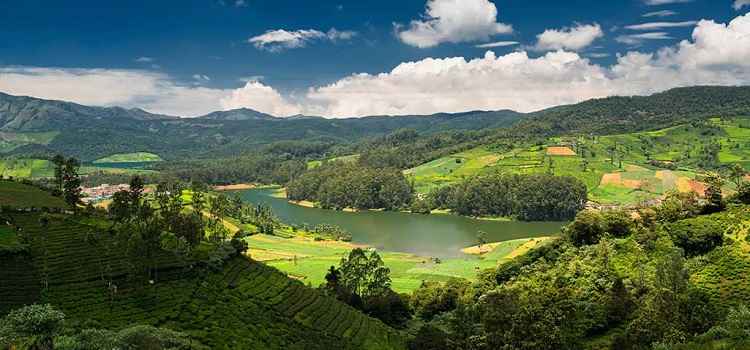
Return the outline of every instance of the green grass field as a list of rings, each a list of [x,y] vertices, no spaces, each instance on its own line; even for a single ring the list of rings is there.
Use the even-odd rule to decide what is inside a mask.
[[[155,162],[162,161],[162,159],[159,155],[151,153],[145,152],[137,152],[133,153],[127,153],[110,155],[110,156],[98,159],[93,162],[94,164],[103,163],[132,163],[151,162]]]
[[[462,258],[445,259],[438,263],[430,258],[405,253],[379,252],[385,264],[391,270],[392,286],[396,292],[411,292],[420,286],[423,281],[445,281],[454,277],[474,280],[479,271],[495,267],[507,258],[522,253],[519,249],[523,250],[522,246],[531,241],[543,241],[538,239],[524,239],[502,242],[491,252],[480,257],[467,255]],[[341,258],[356,246],[347,243],[325,241],[317,242],[304,238],[286,238],[264,235],[255,235],[247,238],[250,248],[250,254],[252,258],[265,261],[269,264],[304,282],[317,286],[322,283],[329,267],[339,264]]]
[[[738,118],[727,120],[713,118],[704,126],[683,125],[655,131],[596,137],[551,138],[543,145],[517,147],[509,151],[494,151],[491,147],[484,146],[438,159],[405,171],[406,175],[413,179],[418,193],[427,193],[435,188],[458,182],[467,177],[491,171],[500,171],[519,174],[547,173],[578,178],[588,186],[590,200],[603,204],[633,204],[660,197],[670,190],[701,192],[700,177],[705,172],[698,167],[703,151],[702,146],[712,142],[721,145],[718,155],[719,165],[738,163],[750,170],[750,119]],[[655,168],[648,160],[685,164],[677,170],[673,171]],[[566,147],[571,153],[567,155],[549,154],[548,147]],[[729,184],[726,189],[730,193],[733,187]]]
[[[7,205],[13,207],[23,208],[32,207],[40,208],[44,207],[53,208],[66,208],[67,206],[61,198],[56,197],[52,197],[49,193],[32,186],[10,181],[4,181],[0,180],[0,205]]]
[[[0,159],[0,175],[6,178],[10,177],[17,178],[33,179],[44,178],[50,178],[54,176],[54,166],[50,161],[42,159]],[[80,174],[84,175],[102,172],[112,174],[152,174],[157,172],[152,170],[120,168],[101,166],[88,166],[84,165],[79,170]]]

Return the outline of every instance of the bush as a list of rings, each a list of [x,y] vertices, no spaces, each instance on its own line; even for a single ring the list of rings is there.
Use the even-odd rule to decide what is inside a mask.
[[[465,290],[470,285],[466,281],[458,279],[452,279],[445,283],[425,281],[419,288],[413,292],[412,304],[415,314],[423,319],[428,321],[438,314],[451,311],[457,306],[458,300]]]
[[[408,350],[445,350],[449,349],[448,344],[447,334],[441,330],[431,325],[424,325],[419,330],[414,338],[409,340],[408,345]]]
[[[579,213],[573,222],[564,228],[563,233],[567,240],[577,246],[590,245],[598,243],[601,238],[606,231],[607,228],[604,217],[600,212],[592,210],[587,210]]]
[[[700,217],[679,221],[668,225],[666,229],[675,244],[685,251],[686,256],[694,256],[706,254],[715,248],[723,244],[724,228],[719,222],[709,217]]]

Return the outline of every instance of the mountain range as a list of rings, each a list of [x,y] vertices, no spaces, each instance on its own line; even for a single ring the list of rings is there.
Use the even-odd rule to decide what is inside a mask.
[[[315,116],[300,116],[280,118],[246,108],[212,113],[196,118],[184,118],[150,113],[140,109],[127,109],[119,107],[92,107],[69,102],[41,99],[0,93],[0,156],[45,156],[58,152],[89,161],[116,153],[149,152],[158,154],[165,159],[175,159],[228,156],[250,152],[268,144],[283,141],[301,141],[336,143],[349,143],[407,128],[426,134],[455,130],[506,130],[513,134],[549,136],[570,133],[608,134],[659,128],[706,117],[750,115],[750,87],[691,87],[675,89],[649,96],[617,97],[590,100],[578,104],[562,106],[525,114],[508,110],[437,114],[425,116],[375,116],[359,118],[331,119]]]

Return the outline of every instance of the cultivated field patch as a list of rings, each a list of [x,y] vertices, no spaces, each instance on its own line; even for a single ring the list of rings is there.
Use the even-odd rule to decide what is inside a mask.
[[[546,153],[547,155],[554,156],[576,156],[576,154],[571,148],[562,146],[552,146],[547,148]]]

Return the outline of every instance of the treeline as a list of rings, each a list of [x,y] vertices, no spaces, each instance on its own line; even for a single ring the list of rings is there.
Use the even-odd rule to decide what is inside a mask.
[[[302,159],[285,159],[285,157],[273,156],[267,155],[252,155],[218,159],[169,162],[159,165],[158,169],[167,174],[185,181],[197,181],[211,184],[248,183],[256,182],[261,183],[268,183],[285,184],[306,170],[307,166],[306,161]]]
[[[396,210],[410,205],[413,197],[413,188],[401,171],[397,169],[380,169],[339,162],[332,162],[308,171],[287,184],[287,195],[290,200],[301,201],[310,201],[318,203],[322,208],[339,210],[347,208]]]
[[[466,216],[485,217],[490,216],[513,217],[523,221],[534,221],[571,220],[587,203],[587,190],[585,184],[573,177],[562,177],[544,174],[523,175],[513,174],[493,173],[469,178],[457,184],[451,185],[435,190],[428,195],[425,205],[432,209],[448,209],[457,214]]]

